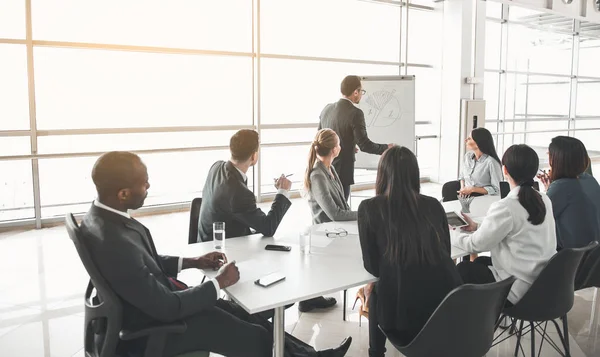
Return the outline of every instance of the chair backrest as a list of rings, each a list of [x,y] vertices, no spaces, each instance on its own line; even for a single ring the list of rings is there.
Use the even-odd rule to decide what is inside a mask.
[[[190,213],[189,234],[188,240],[188,244],[191,244],[199,242],[198,231],[199,219],[200,211],[202,200],[202,198],[194,198],[191,203]]]
[[[585,288],[594,287],[600,287],[600,244],[597,247],[585,254],[582,260],[578,269],[575,281],[575,290],[580,290]]]
[[[460,190],[460,182],[458,181],[450,181],[445,183],[442,187],[442,202],[454,201],[458,199],[458,196],[457,191]]]
[[[479,285],[467,284],[458,287],[449,293],[434,312],[417,336],[408,345],[403,346],[394,341],[394,336],[387,336],[391,343],[403,354],[408,357],[444,357],[449,356],[480,357],[486,354],[491,347],[496,323],[504,306],[507,297],[515,278],[511,278],[495,283]]]
[[[530,288],[517,304],[512,307],[505,309],[505,314],[512,317],[527,321],[546,321],[556,319],[565,316],[572,308],[574,301],[574,287],[575,275],[584,254],[597,247],[598,243],[594,242],[587,246],[582,248],[575,248],[564,249],[555,254],[547,264],[533,283]]]
[[[101,275],[94,263],[84,241],[79,227],[73,215],[69,213],[65,218],[66,229],[90,278],[85,297],[84,349],[87,356],[96,357],[114,357],[119,338],[119,333],[121,329],[122,319],[122,306],[121,302],[117,296],[112,290],[109,285]],[[97,294],[94,296],[94,289]]]

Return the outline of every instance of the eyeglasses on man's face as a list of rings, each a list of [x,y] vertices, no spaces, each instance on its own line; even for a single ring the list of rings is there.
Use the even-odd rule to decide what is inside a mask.
[[[365,95],[367,91],[363,89],[361,89],[359,90],[362,95]]]
[[[341,228],[337,229],[331,230],[326,230],[326,236],[330,238],[333,237],[345,237],[349,234],[348,233],[345,229]]]

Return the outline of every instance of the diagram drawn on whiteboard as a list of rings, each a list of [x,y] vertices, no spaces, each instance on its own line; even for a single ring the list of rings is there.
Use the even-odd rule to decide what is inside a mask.
[[[399,100],[395,96],[396,89],[390,91],[386,90],[380,90],[368,95],[361,106],[364,112],[365,118],[366,127],[386,127],[394,125],[402,116]]]

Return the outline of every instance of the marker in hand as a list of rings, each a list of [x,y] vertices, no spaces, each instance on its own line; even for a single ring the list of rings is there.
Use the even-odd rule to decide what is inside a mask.
[[[287,178],[294,175],[292,174],[294,173],[286,175],[285,176],[282,174],[283,177]],[[276,181],[280,179],[281,178],[274,178],[274,181]]]

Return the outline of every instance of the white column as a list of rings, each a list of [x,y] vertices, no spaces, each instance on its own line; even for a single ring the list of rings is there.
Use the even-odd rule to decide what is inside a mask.
[[[483,78],[485,46],[485,2],[478,0],[448,0],[444,2],[443,31],[442,89],[442,112],[440,130],[440,166],[438,182],[442,183],[456,179],[459,173],[460,153],[464,144],[461,137],[460,128],[461,99],[483,99],[483,84],[473,85],[465,84],[465,78],[470,77]]]

